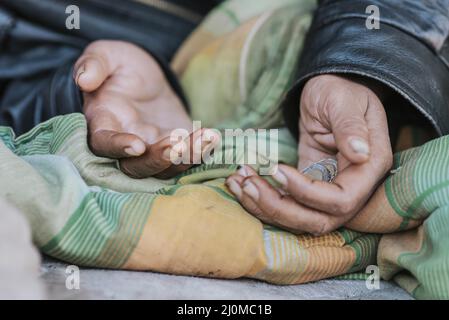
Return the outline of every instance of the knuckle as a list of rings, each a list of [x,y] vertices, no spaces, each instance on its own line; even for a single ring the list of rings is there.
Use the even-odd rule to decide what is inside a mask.
[[[354,210],[356,205],[356,201],[353,199],[347,196],[343,198],[336,204],[336,213],[337,213],[341,215],[346,215],[351,214]]]
[[[291,184],[289,184],[286,188],[285,190],[290,193],[290,195],[296,202],[301,203],[305,202],[306,198],[304,195],[304,189],[303,192],[297,192],[295,188],[294,190],[291,186]]]
[[[138,179],[142,177],[134,170],[128,166],[127,161],[121,161],[123,160],[119,161],[120,170],[125,174],[130,177],[133,178]]]
[[[327,234],[333,231],[335,227],[334,227],[333,223],[331,223],[330,219],[326,218],[325,218],[317,224],[312,232],[313,235],[316,236],[322,236]]]
[[[282,216],[282,202],[283,200],[281,195],[279,195],[275,202],[268,204],[266,204],[264,208],[262,208],[264,212],[265,212],[270,216],[272,220],[277,221],[281,220]]]
[[[281,215],[281,210],[277,207],[267,207],[269,208],[264,208],[264,212],[268,213],[268,217],[269,215],[274,221],[278,221]]]
[[[355,132],[358,136],[363,135],[368,136],[369,132],[367,125],[364,121],[363,118],[356,114],[348,115],[346,113],[344,117],[337,118],[335,125],[341,132],[343,134],[348,136],[354,134]]]
[[[149,168],[154,168],[156,169],[163,168],[167,167],[167,161],[170,162],[170,160],[165,160],[160,150],[156,150],[156,148],[150,147],[150,150],[145,154],[146,158],[144,162],[144,165]]]
[[[155,169],[157,170],[166,167],[165,162],[161,157],[154,157],[154,156],[152,157],[146,161],[145,162],[145,166],[149,169]]]

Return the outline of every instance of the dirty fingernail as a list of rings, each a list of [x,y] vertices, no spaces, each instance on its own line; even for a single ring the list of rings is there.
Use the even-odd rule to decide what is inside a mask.
[[[239,171],[237,171],[239,175],[243,177],[247,177],[248,175],[247,171],[245,167],[246,166],[242,166],[237,170]]]
[[[77,71],[75,79],[75,83],[79,86],[79,80],[81,76],[85,71],[85,65],[82,65]]]
[[[354,152],[361,154],[363,154],[368,155],[370,151],[369,148],[368,144],[364,141],[356,138],[357,139],[351,139],[349,143]]]
[[[244,182],[243,191],[244,192],[252,198],[252,199],[257,201],[259,198],[259,192],[255,185],[251,182],[249,181]]]
[[[187,149],[186,143],[183,141],[181,141],[173,146],[172,149],[174,152],[178,153],[179,156],[183,155],[184,153]]]
[[[141,154],[135,150],[135,149],[131,147],[128,147],[124,149],[125,153],[126,153],[131,156],[137,156]]]
[[[286,175],[278,168],[274,169],[272,177],[276,181],[284,187],[286,187],[288,183],[288,180]]]
[[[130,145],[123,150],[129,155],[132,156],[137,156],[142,155],[145,151],[146,147],[144,143],[143,142],[138,140],[133,140]]]
[[[227,184],[230,190],[237,198],[241,198],[242,194],[242,190],[240,186],[237,182],[233,180],[229,180]]]
[[[126,153],[131,156],[137,156],[142,155],[145,151],[146,148],[144,143],[143,142],[138,140],[135,140],[131,142],[129,146],[128,146],[124,149],[125,153]]]
[[[169,147],[165,149],[162,154],[162,158],[167,161],[170,161],[171,160],[171,156],[172,148]]]
[[[195,139],[194,146],[198,146],[201,147],[203,143],[203,138],[204,137],[200,136],[199,137]]]

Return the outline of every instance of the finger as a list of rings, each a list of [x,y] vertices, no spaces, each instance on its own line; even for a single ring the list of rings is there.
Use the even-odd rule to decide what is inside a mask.
[[[107,57],[100,52],[91,53],[87,52],[81,56],[75,65],[74,73],[74,77],[75,83],[79,86],[82,91],[87,92],[91,92],[97,90],[110,75],[112,74],[113,70],[111,70],[110,66],[107,60]]]
[[[241,180],[251,176],[258,176],[258,174],[256,170],[250,166],[248,165],[242,165],[237,168],[237,171],[231,176],[239,177],[239,181],[241,181]],[[277,188],[275,189],[282,194],[285,194],[284,190]]]
[[[205,129],[198,129],[190,134],[189,136],[179,143],[174,146],[179,150],[173,159],[172,156],[172,164],[163,171],[154,176],[161,179],[166,179],[177,175],[189,169],[194,165],[201,164],[202,160],[202,149],[204,144],[203,142]]]
[[[335,111],[331,116],[330,122],[332,131],[334,135],[337,148],[342,155],[352,163],[359,164],[367,162],[369,159],[371,151],[369,131],[367,122],[365,118],[365,112],[366,108],[358,108],[355,106],[351,108],[347,106],[334,106]]]
[[[247,197],[256,203],[262,212],[257,216],[262,220],[288,230],[298,233],[307,232],[316,235],[324,234],[332,231],[341,225],[351,217],[342,217],[332,216],[305,206],[298,203],[290,197],[282,195],[278,192],[265,180],[258,176],[252,176],[246,178],[243,183],[243,193],[241,201],[244,205]]]
[[[376,96],[369,100],[369,106],[366,113],[366,118],[370,134],[372,152],[370,158],[370,162],[374,165],[374,170],[383,173],[387,172],[392,166],[392,151],[386,113],[383,106]]]
[[[212,157],[215,151],[215,149],[221,145],[221,135],[219,131],[215,129],[204,129],[202,137],[201,156],[204,163],[209,163],[213,161]]]
[[[86,117],[88,128],[90,149],[97,155],[112,158],[118,158],[138,156],[144,153],[146,148],[145,143],[140,137],[124,130],[113,114],[99,104],[94,100],[88,101],[84,112]],[[107,100],[103,102],[107,103]]]
[[[177,175],[187,170],[195,165],[201,164],[204,159],[209,159],[214,150],[220,144],[220,137],[214,130],[208,129],[200,129],[190,134],[190,136],[184,142],[182,149],[188,150],[190,151],[182,156],[182,163],[174,163],[166,169],[154,176],[161,179],[166,179]]]
[[[122,133],[111,130],[99,130],[94,132],[90,136],[90,146],[92,150],[96,155],[112,158],[116,158],[133,157],[138,156],[144,153],[146,148],[144,142],[140,138],[135,135],[126,133]]]
[[[284,165],[279,165],[277,170],[274,171],[273,178],[298,202],[312,208],[337,216],[343,216],[355,214],[367,200],[374,189],[379,178],[366,166],[351,166],[343,172],[339,174],[333,183],[314,180],[300,173],[294,168]]]
[[[240,199],[242,195],[242,185],[244,178],[236,172],[235,173],[231,175],[226,179],[225,184],[228,188],[231,193],[236,196],[237,199]]]
[[[140,157],[132,159],[122,159],[120,164],[122,171],[131,176],[137,178],[143,178],[153,176],[162,179],[170,178],[191,168],[193,165],[200,164],[202,159],[202,153],[206,151],[211,152],[210,149],[215,147],[219,140],[215,138],[214,134],[206,134],[208,129],[199,129],[180,141],[172,141],[172,137],[167,137],[154,144],[147,146],[147,152]]]
[[[120,167],[123,172],[128,175],[135,178],[146,178],[157,174],[163,171],[172,165],[172,160],[176,151],[173,148],[169,136],[156,143],[151,145],[147,145],[145,153],[138,157],[130,158],[124,158],[120,160]]]
[[[391,166],[392,159],[392,155],[388,132],[386,117],[382,105],[379,103],[369,107],[366,113],[366,117],[369,129],[372,134],[370,135],[373,154],[370,157],[369,161],[361,165],[352,165],[339,172],[334,184],[330,184],[312,180],[306,177],[293,168],[282,165],[279,166],[280,170],[273,176],[283,187],[288,192],[299,202],[308,206],[336,215],[350,215],[359,210],[364,204],[381,181]]]
[[[236,173],[242,177],[244,178],[255,175],[259,175],[257,173],[251,166],[247,165],[243,165],[239,166]]]
[[[366,112],[366,120],[369,132],[370,132],[371,154],[367,163],[355,165],[346,165],[342,162],[347,162],[346,157],[339,157],[339,161],[338,165],[340,170],[339,174],[335,180],[335,184],[330,184],[312,180],[305,177],[296,170],[287,166],[279,166],[280,170],[278,175],[273,176],[296,200],[310,207],[337,215],[352,214],[358,210],[366,201],[375,189],[391,166],[392,155],[388,132],[387,121],[384,109],[380,102],[374,96],[369,102]]]
[[[173,141],[171,136],[165,138],[156,143],[147,146],[147,151],[141,156],[137,158],[122,159],[120,164],[122,171],[135,178],[143,178],[153,176],[162,179],[170,178],[192,167],[196,163],[194,147],[194,139],[201,139],[201,133],[203,129],[199,129],[179,141]],[[200,143],[200,148],[197,152],[201,155],[201,145]],[[198,161],[201,163],[201,156]]]
[[[248,211],[257,217],[262,215],[263,213],[256,203],[251,198],[247,197],[242,198],[243,194],[242,185],[245,179],[245,178],[236,173],[227,178],[225,183],[228,188],[231,192],[241,203],[245,208]]]

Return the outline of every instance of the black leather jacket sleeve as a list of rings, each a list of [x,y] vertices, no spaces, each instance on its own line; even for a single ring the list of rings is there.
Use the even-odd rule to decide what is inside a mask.
[[[152,55],[159,63],[169,82],[186,106],[188,106],[176,77],[169,67],[169,61],[177,48],[183,40],[196,26],[197,22],[191,22],[149,6],[132,1],[84,0],[0,0],[0,125],[9,125],[19,134],[27,131],[39,123],[57,115],[82,111],[82,95],[74,82],[72,74],[74,64],[87,45],[93,41],[101,39],[111,39],[128,41],[140,46]],[[81,30],[69,30],[65,29],[66,7],[75,2],[81,9]]]
[[[287,95],[283,105],[286,123],[294,135],[298,134],[299,103],[302,88],[309,78],[322,74],[337,74],[361,77],[377,82],[390,89],[400,100],[383,101],[389,119],[399,118],[397,113],[415,113],[434,128],[437,134],[449,134],[449,0],[403,0],[399,1],[383,0],[325,0],[320,2],[306,40],[300,60],[295,83]],[[367,20],[373,12],[366,12],[369,5],[376,5],[379,9],[379,29],[367,29]],[[405,106],[401,110],[399,103]]]
[[[85,42],[67,36],[61,35],[23,20],[15,18],[11,12],[0,8],[0,44],[2,49],[0,53],[0,124],[12,126],[19,133],[23,133],[34,125],[55,115],[81,111],[81,95],[72,78],[72,69],[73,63],[80,54]],[[62,44],[69,42],[79,45],[77,46],[67,46]]]

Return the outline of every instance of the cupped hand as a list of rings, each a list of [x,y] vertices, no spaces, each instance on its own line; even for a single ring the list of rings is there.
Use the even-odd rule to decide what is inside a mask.
[[[192,132],[192,124],[179,98],[173,91],[159,65],[153,57],[142,49],[130,43],[119,41],[95,41],[87,47],[82,55],[75,64],[74,73],[75,82],[82,91],[84,100],[83,111],[86,117],[88,127],[90,148],[98,156],[120,159],[120,166],[123,171],[132,177],[141,178],[155,175],[165,178],[175,175],[191,166],[183,164],[175,165],[170,161],[169,155],[175,143],[168,138],[173,129],[184,129]]]
[[[377,94],[366,85],[346,78],[330,75],[322,75],[309,80],[303,90],[300,104],[299,137],[299,160],[298,169],[281,164],[273,172],[273,177],[279,184],[279,189],[272,186],[249,166],[245,166],[227,179],[227,186],[247,210],[263,221],[297,233],[305,232],[319,235],[331,232],[351,220],[364,205],[391,167],[393,157],[389,137],[387,119],[383,106]],[[335,158],[338,162],[338,174],[333,183],[318,181],[304,175],[300,171],[313,163],[328,158]]]

